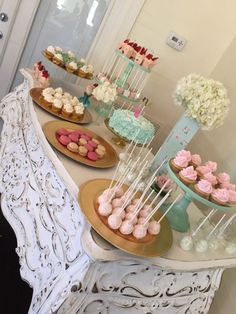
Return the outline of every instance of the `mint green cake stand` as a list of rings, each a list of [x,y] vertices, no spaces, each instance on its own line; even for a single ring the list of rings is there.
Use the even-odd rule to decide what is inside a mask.
[[[186,185],[179,179],[179,175],[173,171],[168,162],[167,169],[170,177],[185,193],[181,200],[177,202],[167,214],[166,217],[170,224],[172,229],[181,232],[188,232],[190,224],[189,223],[189,219],[187,209],[192,200],[195,199],[198,201],[211,208],[214,208],[222,211],[226,211],[232,208],[232,206],[222,206],[214,203],[202,197],[191,189],[190,187]],[[161,206],[161,210],[164,212],[171,205],[166,203]]]

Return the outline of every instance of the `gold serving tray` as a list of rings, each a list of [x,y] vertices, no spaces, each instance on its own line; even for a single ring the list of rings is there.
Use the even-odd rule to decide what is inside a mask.
[[[101,137],[96,134],[90,130],[72,123],[67,122],[63,121],[48,121],[43,127],[43,131],[47,139],[53,147],[54,147],[59,151],[68,157],[76,161],[91,167],[98,168],[108,168],[113,167],[117,164],[118,160],[117,154],[113,147],[106,141]],[[95,139],[99,140],[101,144],[106,148],[106,153],[103,158],[96,161],[92,161],[84,157],[70,151],[66,147],[59,143],[56,137],[56,131],[61,128],[73,130],[79,129],[79,130],[90,133]]]
[[[46,53],[45,52],[44,50],[42,53],[45,58],[46,58],[54,64],[59,67],[66,71],[68,73],[73,74],[78,77],[81,78],[89,80],[93,80],[93,76],[92,78],[83,77],[78,74],[80,73],[70,72],[68,71],[64,64],[63,65],[54,63],[52,58],[48,57]]]
[[[30,91],[30,95],[35,103],[46,111],[55,116],[67,121],[73,122],[79,124],[87,124],[91,122],[92,121],[92,117],[90,113],[87,109],[85,109],[84,114],[81,118],[71,117],[65,117],[60,113],[53,112],[50,107],[46,106],[43,102],[41,98],[41,95],[43,88],[32,88]]]
[[[116,247],[124,251],[138,256],[149,257],[153,257],[160,256],[164,254],[170,249],[173,240],[172,236],[172,232],[170,226],[168,222],[165,218],[161,221],[161,230],[159,234],[155,236],[151,235],[147,235],[144,239],[138,240],[131,235],[126,236],[122,234],[118,231],[110,229],[107,223],[107,218],[99,215],[97,211],[98,207],[97,199],[102,193],[105,189],[109,187],[111,180],[105,179],[95,179],[85,183],[80,187],[79,198],[79,203],[83,212],[91,225],[95,231],[107,241]],[[158,211],[154,218],[158,219],[162,214]],[[127,185],[122,185],[125,191],[128,187]]]

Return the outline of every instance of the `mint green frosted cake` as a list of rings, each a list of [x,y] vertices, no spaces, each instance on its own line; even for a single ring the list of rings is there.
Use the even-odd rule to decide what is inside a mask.
[[[148,141],[154,136],[155,132],[155,128],[151,122],[146,119],[141,115],[137,118],[135,117],[133,112],[129,110],[128,110],[119,109],[114,111],[113,115],[110,117],[109,122],[109,126],[118,134],[122,137],[127,138],[125,139],[131,140],[134,138],[137,133],[137,130],[140,130],[136,138],[135,142],[139,143],[137,144],[142,144]]]

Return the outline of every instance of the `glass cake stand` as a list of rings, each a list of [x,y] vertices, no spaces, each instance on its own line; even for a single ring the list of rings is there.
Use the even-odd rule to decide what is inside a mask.
[[[167,214],[166,216],[172,228],[173,229],[180,232],[188,232],[190,224],[189,223],[189,219],[187,209],[192,200],[194,199],[211,208],[217,209],[221,211],[226,211],[232,208],[232,206],[227,206],[219,205],[210,201],[196,193],[193,189],[185,184],[180,180],[179,175],[172,170],[168,162],[167,169],[170,177],[185,193],[181,200],[177,202]],[[162,210],[164,211],[168,208],[170,204],[162,204]]]
[[[112,142],[118,146],[121,147],[125,147],[126,145],[126,143],[130,143],[130,140],[127,139],[123,137],[116,132],[115,131],[114,129],[110,127],[109,122],[109,118],[106,118],[104,121],[105,124],[109,131],[110,130],[113,134],[114,136],[112,138]],[[138,146],[141,146],[139,143]]]

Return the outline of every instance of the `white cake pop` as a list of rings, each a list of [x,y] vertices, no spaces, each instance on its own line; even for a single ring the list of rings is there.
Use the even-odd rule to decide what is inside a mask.
[[[157,235],[160,231],[160,227],[161,229],[160,223],[156,222],[158,221],[152,220],[154,221],[149,222],[148,227],[148,233],[150,233],[152,235]]]
[[[102,194],[103,196],[104,194],[104,198],[105,196],[108,200],[109,199],[113,193],[114,189],[115,188],[108,188],[110,189],[105,189]]]
[[[127,213],[132,212],[134,212],[135,208],[135,205],[130,205],[126,207],[125,210]]]
[[[133,236],[137,239],[140,239],[145,237],[147,233],[147,228],[143,225],[138,225],[140,224],[134,226],[133,234],[132,232]]]
[[[125,235],[128,235],[132,233],[134,228],[133,225],[130,221],[131,220],[124,220],[121,225],[119,229],[120,232]]]
[[[139,212],[139,217],[143,217],[144,218],[149,217],[147,216],[151,213],[143,209]]]
[[[108,217],[108,221],[107,221],[110,228],[116,230],[114,229],[119,229],[119,228],[121,225],[122,221],[121,217],[115,214],[113,214]]]
[[[187,251],[190,251],[193,247],[193,238],[190,236],[185,236],[181,239],[180,243],[180,247],[184,250]]]
[[[108,216],[110,215],[112,211],[112,207],[111,204],[107,203],[101,203],[98,208],[98,211],[101,216]]]
[[[106,203],[108,199],[105,195],[103,195],[103,194],[98,197],[98,202],[99,204]]]
[[[119,159],[122,161],[124,161],[128,158],[128,154],[126,153],[120,153],[119,155]]]
[[[112,204],[111,202],[113,208],[117,207],[121,207],[123,204],[123,202],[121,198],[116,198],[112,200]]]
[[[130,212],[126,214],[125,219],[128,220],[132,220],[132,223],[133,225],[137,223],[138,220],[137,217],[134,217],[132,212]]]
[[[217,239],[211,239],[209,242],[209,248],[212,250],[217,250],[219,247],[219,240]]]
[[[144,191],[144,190],[146,186],[145,182],[141,181],[138,185],[137,189],[140,191]]]
[[[226,253],[230,254],[231,255],[236,254],[236,244],[234,242],[231,242],[227,243],[227,244],[225,248]]]
[[[196,252],[203,253],[207,251],[209,246],[208,247],[208,242],[206,240],[202,239],[200,240],[197,242],[196,241],[195,248]]]
[[[127,177],[127,181],[132,183],[133,181],[134,183],[135,178],[136,180],[137,174],[136,172],[132,172],[130,173],[129,173]]]
[[[112,210],[112,214],[115,214],[121,217],[122,221],[125,217],[125,215],[126,215],[124,210],[120,207],[116,207]]]

